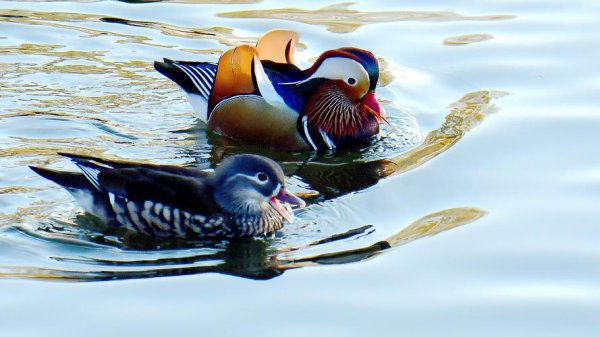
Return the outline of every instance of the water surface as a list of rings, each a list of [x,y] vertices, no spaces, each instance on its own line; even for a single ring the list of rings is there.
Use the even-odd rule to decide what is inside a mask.
[[[337,3],[254,1],[134,1],[30,2],[0,1],[0,273],[2,285],[2,324],[5,335],[48,336],[127,334],[167,335],[228,334],[364,336],[375,332],[425,336],[453,335],[520,336],[594,336],[598,326],[595,313],[600,305],[598,229],[599,167],[597,152],[599,69],[597,4],[582,2],[500,2],[494,3],[433,1],[397,4],[381,1]],[[293,28],[302,34],[297,60],[307,66],[323,50],[351,45],[371,50],[380,58],[385,69],[378,92],[391,120],[378,141],[366,149],[333,154],[279,153],[237,143],[208,134],[177,87],[152,69],[152,62],[163,57],[214,62],[223,50],[240,43],[249,43],[271,28]],[[74,169],[71,164],[54,153],[66,150],[103,156],[210,168],[227,155],[252,150],[280,160],[295,190],[304,194],[312,205],[298,213],[298,221],[271,238],[235,242],[155,242],[134,237],[100,234],[93,218],[83,214],[65,191],[27,170],[29,164]]]

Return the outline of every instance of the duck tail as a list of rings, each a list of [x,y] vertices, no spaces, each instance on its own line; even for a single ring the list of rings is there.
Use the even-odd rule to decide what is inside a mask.
[[[93,185],[86,178],[82,173],[77,172],[73,172],[61,171],[44,168],[33,166],[29,166],[30,169],[39,175],[58,184],[67,189],[86,189],[90,190],[94,189]]]
[[[153,62],[156,70],[173,81],[181,87],[186,93],[200,95],[206,100],[209,98],[216,75],[217,65],[212,63],[202,62],[195,62],[175,61],[168,59],[164,59],[164,62],[158,61]]]
[[[108,222],[114,219],[114,214],[108,197],[97,189],[83,173],[62,171],[55,170],[33,166],[29,166],[31,170],[41,176],[58,184],[70,193],[86,212],[93,214],[101,219]]]
[[[217,65],[212,63],[202,62],[196,62],[176,61],[165,58],[163,62],[159,61],[154,61],[154,66],[156,70],[180,86],[187,95],[194,109],[203,121],[206,121],[208,116],[208,102],[216,75]]]

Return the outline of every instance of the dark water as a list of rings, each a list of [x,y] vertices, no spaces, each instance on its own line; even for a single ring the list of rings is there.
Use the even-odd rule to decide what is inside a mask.
[[[26,2],[0,1],[0,280],[3,335],[11,336],[148,335],[248,334],[275,335],[368,335],[379,333],[419,336],[594,336],[598,326],[595,313],[600,305],[597,264],[599,173],[597,151],[599,68],[597,4],[438,2],[415,3],[361,2],[355,5],[264,1],[141,1]],[[323,50],[350,45],[369,49],[381,58],[384,71],[378,92],[391,121],[375,144],[365,149],[332,154],[281,153],[235,143],[207,133],[178,88],[152,69],[152,61],[163,57],[214,62],[223,50],[238,43],[250,43],[272,27],[299,30],[302,44],[296,59],[306,66]],[[70,163],[54,154],[65,150],[105,156],[210,168],[226,156],[241,152],[259,152],[280,161],[294,189],[311,203],[297,214],[298,220],[271,238],[225,242],[166,242],[137,237],[100,234],[95,218],[83,214],[65,191],[27,170],[27,164],[73,169]]]

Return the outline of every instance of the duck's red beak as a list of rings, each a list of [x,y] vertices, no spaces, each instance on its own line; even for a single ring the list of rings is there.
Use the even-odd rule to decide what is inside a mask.
[[[281,187],[277,195],[271,198],[269,203],[273,209],[286,220],[291,223],[293,222],[294,218],[292,210],[290,205],[296,205],[301,208],[305,207],[306,203],[303,200],[287,190],[285,187]]]
[[[381,107],[374,93],[375,92],[370,91],[361,99],[360,104],[368,108],[369,111],[376,117],[378,121],[383,122],[387,122],[384,111]]]

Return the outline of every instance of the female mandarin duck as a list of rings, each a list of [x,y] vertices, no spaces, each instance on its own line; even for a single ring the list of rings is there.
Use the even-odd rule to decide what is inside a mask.
[[[237,155],[225,159],[213,173],[191,168],[173,166],[118,162],[92,157],[67,154],[61,154],[73,160],[82,173],[58,171],[36,167],[31,167],[35,172],[67,189],[86,210],[111,224],[144,234],[160,237],[198,238],[207,237],[222,237],[229,238],[265,235],[282,228],[284,219],[290,222],[294,219],[290,204],[303,207],[306,203],[286,189],[283,172],[279,165],[270,159],[255,155]]]
[[[288,150],[312,150],[350,147],[365,144],[379,132],[379,122],[386,120],[374,93],[379,77],[379,65],[373,54],[367,51],[355,48],[341,48],[324,52],[310,68],[301,71],[293,62],[293,55],[298,36],[296,32],[285,30],[273,30],[262,36],[254,47],[247,45],[238,46],[227,51],[220,57],[218,64],[199,62],[174,61],[167,59],[162,62],[155,62],[155,68],[180,86],[187,94],[194,108],[210,129],[229,137]]]

